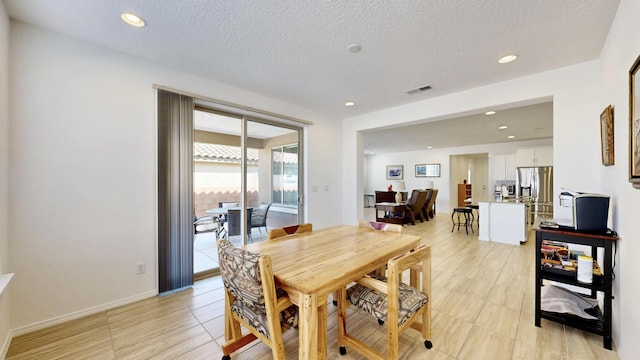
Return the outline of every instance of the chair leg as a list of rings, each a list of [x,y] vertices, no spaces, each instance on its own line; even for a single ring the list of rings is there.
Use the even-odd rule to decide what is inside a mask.
[[[346,320],[347,316],[346,311],[346,288],[342,287],[333,294],[337,296],[338,308],[337,312],[338,316],[338,334],[337,341],[340,351],[341,356],[346,354],[346,343],[343,341],[347,333],[346,330]]]
[[[452,212],[451,219],[453,225],[452,228],[451,232],[453,232],[454,228],[455,228],[455,224],[454,217],[455,212],[456,211]]]

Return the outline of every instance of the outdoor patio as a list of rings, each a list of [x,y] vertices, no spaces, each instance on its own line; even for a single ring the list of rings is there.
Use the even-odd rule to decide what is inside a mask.
[[[216,243],[216,236],[215,232],[208,232],[194,235],[194,274],[213,269],[218,268],[218,263]],[[263,228],[252,228],[250,241],[255,242],[263,241],[267,239],[268,229],[290,225],[293,225],[298,223],[296,214],[292,214],[271,210],[269,210],[267,220],[267,231]],[[229,240],[234,244],[239,245],[243,239],[239,236],[231,236]]]

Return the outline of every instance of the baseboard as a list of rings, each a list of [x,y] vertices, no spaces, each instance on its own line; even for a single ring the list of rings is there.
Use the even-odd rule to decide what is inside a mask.
[[[89,308],[76,312],[60,316],[40,322],[10,330],[11,337],[7,340],[10,344],[11,338],[18,336],[48,327],[90,315],[109,310],[138,301],[159,295],[157,288],[149,291],[126,298],[117,300],[112,302]],[[7,351],[9,345],[5,343],[6,349]],[[3,355],[0,359],[4,359]]]
[[[11,341],[15,335],[13,330],[9,330],[4,342],[1,348],[0,349],[0,359],[4,360],[8,351]]]

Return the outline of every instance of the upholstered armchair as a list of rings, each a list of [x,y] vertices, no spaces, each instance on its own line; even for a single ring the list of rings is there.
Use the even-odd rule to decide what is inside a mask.
[[[404,224],[410,223],[415,226],[415,220],[417,218],[424,222],[424,218],[422,212],[424,204],[426,200],[427,195],[427,191],[423,190],[414,189],[411,196],[405,205],[405,213]]]
[[[422,209],[422,218],[427,221],[428,221],[430,217],[429,214],[429,207],[434,193],[433,189],[427,189],[427,196],[424,205]]]

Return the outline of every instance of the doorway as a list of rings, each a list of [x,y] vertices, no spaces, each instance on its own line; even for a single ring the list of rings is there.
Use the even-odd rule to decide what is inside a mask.
[[[450,187],[451,191],[450,202],[450,210],[459,206],[459,199],[464,199],[469,195],[463,194],[458,194],[458,185],[465,183],[471,185],[471,190],[470,194],[472,203],[476,204],[480,201],[488,201],[488,157],[489,153],[477,153],[475,154],[450,155]]]

